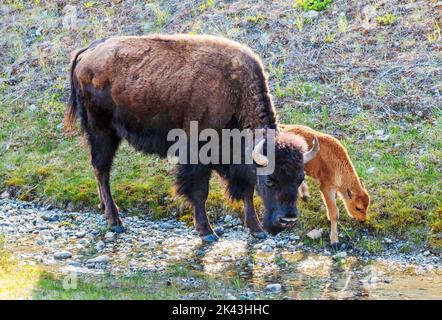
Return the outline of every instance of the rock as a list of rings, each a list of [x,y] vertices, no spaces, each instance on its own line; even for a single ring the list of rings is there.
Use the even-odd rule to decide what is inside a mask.
[[[313,19],[318,17],[319,16],[319,12],[314,10],[310,10],[308,11],[304,13],[303,12],[303,17],[306,18]]]
[[[375,172],[376,168],[374,167],[370,167],[372,168],[368,168],[366,171],[367,174],[371,174]]]
[[[344,251],[342,252],[340,252],[334,255],[333,256],[334,259],[345,259],[347,257],[347,253]]]
[[[94,258],[90,259],[86,261],[86,264],[106,264],[108,263],[110,259],[109,256],[105,255],[101,255]]]
[[[86,232],[84,231],[79,231],[75,233],[76,238],[84,238],[86,236]]]
[[[390,277],[385,277],[383,280],[384,283],[391,283],[392,282],[392,278]]]
[[[376,135],[380,136],[384,135],[385,131],[382,129],[378,130],[376,130],[375,133]]]
[[[385,243],[390,244],[392,243],[392,240],[388,238],[384,238]]]
[[[226,294],[226,299],[229,300],[237,300],[237,299],[233,294],[229,293]]]
[[[273,249],[270,245],[266,244],[264,245],[263,245],[261,250],[264,252],[272,252],[273,250]]]
[[[224,218],[224,222],[226,223],[230,223],[228,222],[232,221],[233,217],[230,215],[226,215]]]
[[[431,254],[429,250],[427,250],[423,252],[423,256],[429,256]]]
[[[224,233],[224,228],[221,226],[217,226],[216,228],[215,226],[214,232],[219,235],[225,234]]]
[[[277,283],[273,283],[275,284],[268,284],[265,289],[265,291],[272,293],[276,293],[281,292],[282,288],[282,285]]]
[[[167,222],[163,222],[165,223],[161,223],[160,227],[163,229],[168,230],[168,229],[172,229],[174,227],[171,223]]]
[[[96,245],[95,247],[97,251],[102,251],[105,247],[105,243],[103,241],[99,241]]]
[[[38,239],[37,241],[37,245],[41,246],[42,244],[43,246],[44,242],[42,239]]]
[[[4,191],[0,196],[1,199],[8,199],[10,198],[10,194],[6,191]]]
[[[115,235],[114,233],[109,231],[109,232],[106,233],[104,237],[104,241],[107,242],[113,242],[115,239]]]
[[[54,253],[54,258],[58,260],[62,260],[67,259],[72,257],[72,253],[68,251],[62,251]]]
[[[374,284],[378,282],[378,277],[374,276],[373,276],[371,277],[370,278],[368,282],[371,284]]]
[[[77,261],[72,261],[68,263],[69,266],[76,267],[80,267],[81,265],[81,263]]]
[[[311,239],[316,239],[321,237],[322,236],[322,232],[323,232],[322,228],[318,228],[320,229],[314,229],[307,233],[307,237],[309,237]]]

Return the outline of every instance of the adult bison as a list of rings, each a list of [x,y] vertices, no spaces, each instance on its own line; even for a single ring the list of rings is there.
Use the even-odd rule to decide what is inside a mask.
[[[117,232],[124,231],[118,212],[118,208],[112,198],[109,180],[112,162],[120,141],[124,138],[139,151],[165,156],[172,142],[166,140],[170,129],[180,128],[188,132],[190,121],[198,121],[199,130],[210,128],[219,131],[226,128],[276,129],[275,148],[276,170],[269,176],[256,176],[257,165],[266,165],[266,159],[263,153],[268,141],[259,142],[254,151],[255,164],[179,164],[177,171],[177,192],[187,197],[194,207],[194,225],[204,241],[210,242],[218,240],[208,221],[205,208],[211,171],[215,170],[226,179],[230,196],[234,199],[242,199],[245,207],[245,222],[255,236],[261,238],[266,236],[255,214],[253,203],[254,185],[263,198],[266,210],[264,225],[269,232],[276,232],[297,219],[297,190],[304,177],[304,162],[312,158],[317,150],[307,151],[306,142],[292,134],[279,132],[277,120],[261,62],[247,47],[222,38],[209,36],[171,35],[150,35],[146,36],[114,37],[97,42],[75,53],[71,68],[71,95],[67,112],[67,122],[70,127],[78,116],[90,147],[91,160],[98,183],[101,206],[104,210],[111,228]]]

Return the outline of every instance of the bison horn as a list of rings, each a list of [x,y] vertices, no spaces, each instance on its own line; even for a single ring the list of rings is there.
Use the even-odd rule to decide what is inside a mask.
[[[304,164],[305,164],[312,160],[320,150],[319,143],[317,138],[315,135],[313,142],[313,147],[303,155]]]
[[[265,139],[262,139],[254,148],[252,152],[252,156],[254,161],[260,166],[264,166],[263,167],[267,166],[269,161],[267,157],[262,154],[263,147],[265,142]]]

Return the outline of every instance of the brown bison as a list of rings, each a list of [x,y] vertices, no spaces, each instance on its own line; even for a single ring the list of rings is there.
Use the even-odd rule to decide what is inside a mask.
[[[256,176],[258,165],[266,165],[266,148],[268,139],[258,144],[254,151],[255,163],[223,164],[180,164],[177,169],[176,182],[178,193],[186,196],[194,208],[194,225],[204,241],[210,242],[218,240],[207,219],[205,206],[212,169],[218,172],[227,182],[227,187],[231,198],[244,201],[245,211],[245,222],[255,236],[263,238],[265,233],[256,216],[253,204],[254,189],[256,184],[265,204],[265,225],[269,232],[275,232],[295,221],[297,216],[297,190],[304,177],[304,162],[312,158],[317,150],[307,151],[307,146],[301,138],[291,134],[278,132],[278,123],[261,62],[247,47],[222,38],[209,36],[171,35],[152,35],[148,36],[115,37],[99,41],[75,53],[71,68],[71,93],[66,120],[70,127],[79,116],[90,147],[91,160],[98,183],[101,206],[104,210],[111,228],[118,233],[124,230],[118,213],[118,209],[112,197],[109,180],[113,158],[121,140],[126,139],[136,150],[165,157],[172,142],[167,140],[167,134],[171,129],[180,128],[188,132],[190,121],[197,121],[199,130],[210,128],[219,131],[223,129],[275,129],[275,171],[269,176]]]
[[[330,238],[332,246],[336,247],[339,241],[338,238],[337,221],[339,217],[339,212],[336,203],[336,193],[343,199],[347,211],[349,215],[361,221],[365,220],[370,201],[369,195],[357,173],[354,167],[346,149],[337,139],[329,135],[318,132],[308,127],[300,125],[281,125],[284,132],[296,134],[305,138],[306,141],[312,141],[313,137],[317,137],[321,149],[313,160],[305,165],[305,173],[310,176],[319,181],[322,198],[327,208],[327,216],[331,223],[331,229]],[[300,195],[306,200],[309,196],[307,184],[304,181],[299,188]]]

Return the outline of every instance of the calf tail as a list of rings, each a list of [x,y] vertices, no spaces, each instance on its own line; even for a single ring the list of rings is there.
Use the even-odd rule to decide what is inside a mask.
[[[73,133],[73,128],[75,124],[77,119],[78,109],[78,103],[79,105],[77,94],[77,87],[78,84],[75,78],[74,80],[75,75],[74,74],[75,68],[77,64],[77,59],[79,55],[88,49],[88,47],[77,51],[73,59],[71,64],[70,75],[70,95],[69,99],[67,103],[67,108],[65,114],[65,127],[69,133]]]

